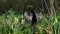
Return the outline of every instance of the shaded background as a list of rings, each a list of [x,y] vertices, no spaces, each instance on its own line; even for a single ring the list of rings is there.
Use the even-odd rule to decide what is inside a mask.
[[[0,0],[0,34],[32,34],[33,33],[33,29],[26,20],[24,16],[23,15],[24,11],[27,10],[28,10],[28,6],[33,5],[35,6],[35,12],[37,13],[38,12],[42,12],[43,13],[43,17],[40,23],[39,22],[37,26],[38,28],[38,33],[41,34],[60,34],[60,0]]]

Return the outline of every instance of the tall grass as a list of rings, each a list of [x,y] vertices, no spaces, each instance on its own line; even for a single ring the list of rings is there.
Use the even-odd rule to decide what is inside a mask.
[[[33,34],[33,29],[32,28],[26,20],[23,15],[19,14],[15,14],[15,13],[12,9],[10,10],[6,13],[5,13],[1,16],[0,17],[0,34]],[[38,33],[41,34],[52,34],[50,33],[56,34],[60,34],[60,12],[58,12],[57,11],[56,16],[52,16],[51,18],[51,16],[43,15],[43,17],[40,23],[37,24],[38,29]],[[52,20],[50,19],[53,18]],[[52,29],[51,30],[51,28],[52,28]]]

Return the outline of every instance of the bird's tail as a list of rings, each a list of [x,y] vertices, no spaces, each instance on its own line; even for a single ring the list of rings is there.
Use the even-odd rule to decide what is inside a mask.
[[[33,34],[38,34],[38,29],[36,24],[34,24],[33,27]]]

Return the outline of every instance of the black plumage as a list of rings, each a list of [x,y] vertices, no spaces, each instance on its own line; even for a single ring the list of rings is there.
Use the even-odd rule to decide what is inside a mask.
[[[33,10],[31,10],[32,15],[32,19],[31,24],[32,25],[36,24],[37,20],[36,16]]]
[[[30,24],[33,28],[33,34],[35,34],[35,32],[38,32],[37,24],[37,20],[40,21],[41,21],[42,15],[42,13],[35,13],[34,10],[36,8],[32,7],[31,8],[29,12],[26,11],[24,14],[25,17]]]

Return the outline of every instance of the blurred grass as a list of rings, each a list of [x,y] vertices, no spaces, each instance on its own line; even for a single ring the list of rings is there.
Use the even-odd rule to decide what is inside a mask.
[[[15,12],[11,8],[9,11],[1,16],[0,16],[0,34],[33,34],[33,28],[29,25],[29,23],[25,20],[24,16],[22,14],[15,14]],[[44,15],[41,22],[37,24],[37,27],[38,27],[38,32],[39,34],[50,34],[50,33],[53,33],[53,34],[60,34],[60,12],[58,12],[56,13],[56,16],[52,16],[53,20],[51,20],[51,16]],[[51,30],[51,27],[52,27],[52,30]],[[53,30],[53,31],[52,30]],[[52,31],[52,32],[51,32]]]

